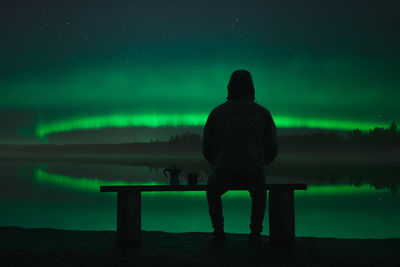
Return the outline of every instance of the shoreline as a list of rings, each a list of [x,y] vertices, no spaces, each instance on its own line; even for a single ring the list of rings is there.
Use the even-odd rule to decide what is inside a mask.
[[[248,243],[248,235],[228,233],[226,245],[209,244],[211,234],[194,232],[186,233],[173,233],[146,231],[142,232],[142,246],[130,248],[119,248],[115,246],[115,231],[86,231],[47,229],[31,229],[15,227],[0,227],[0,266],[28,265],[52,266],[56,264],[65,265],[87,265],[150,266],[247,266],[275,265],[292,266],[300,265],[305,266],[357,265],[396,266],[400,261],[400,238],[390,239],[349,239],[297,237],[294,244],[285,246],[274,246],[269,243],[268,236],[263,236],[264,243],[260,246],[255,247]]]

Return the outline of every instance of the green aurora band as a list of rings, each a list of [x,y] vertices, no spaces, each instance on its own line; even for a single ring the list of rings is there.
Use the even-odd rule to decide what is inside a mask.
[[[60,187],[69,188],[75,190],[91,192],[99,192],[100,186],[123,185],[159,185],[162,183],[152,182],[140,183],[129,181],[108,181],[90,177],[75,177],[51,173],[47,172],[45,169],[39,168],[34,171],[34,176],[37,182]],[[378,190],[369,185],[362,185],[357,187],[353,185],[340,184],[338,185],[309,185],[306,191],[299,190],[294,192],[297,195],[331,195],[376,194],[385,191],[389,191],[389,189],[380,189]],[[154,194],[181,195],[198,196],[203,197],[205,192],[199,191],[186,191],[184,192],[145,192],[145,194]],[[237,197],[248,197],[248,192],[244,191],[232,191],[227,193],[227,195]]]
[[[41,138],[51,134],[79,130],[88,130],[115,127],[123,128],[126,127],[151,127],[155,128],[160,127],[203,127],[207,119],[208,114],[202,113],[190,113],[184,114],[170,113],[164,114],[120,114],[99,116],[75,118],[46,123],[38,124],[35,130],[37,136]],[[329,119],[313,118],[299,118],[288,116],[273,116],[277,127],[286,128],[311,128],[337,130],[350,130],[359,129],[363,131],[367,131],[376,127],[388,127],[388,124],[380,122],[349,121]]]

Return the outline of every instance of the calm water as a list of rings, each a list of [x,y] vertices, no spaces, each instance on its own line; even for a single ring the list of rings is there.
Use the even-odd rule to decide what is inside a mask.
[[[40,227],[66,229],[93,230],[116,230],[116,193],[99,193],[99,185],[124,184],[168,184],[160,168],[144,166],[99,165],[95,164],[7,162],[1,162],[0,193],[0,226],[18,226],[32,228]],[[296,236],[359,238],[400,238],[400,197],[397,193],[399,177],[391,171],[380,177],[379,170],[358,176],[352,171],[340,170],[340,177],[333,177],[331,169],[326,173],[319,171],[317,176],[310,176],[309,180],[302,178],[276,175],[267,179],[271,181],[296,182],[306,182],[310,185],[307,191],[295,192]],[[208,232],[212,230],[208,215],[205,192],[169,192],[153,193],[143,193],[142,202],[142,230],[177,232]],[[223,196],[226,232],[248,233],[251,200],[247,192],[232,191]],[[268,209],[266,213],[264,234],[268,234]],[[201,182],[205,183],[206,171],[199,170],[202,176]]]

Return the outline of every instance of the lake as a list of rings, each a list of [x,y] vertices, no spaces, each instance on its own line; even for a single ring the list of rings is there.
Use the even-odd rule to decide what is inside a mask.
[[[50,162],[2,161],[0,165],[1,170],[0,183],[0,226],[17,226],[29,228],[52,228],[82,230],[116,230],[116,193],[99,193],[99,185],[134,184],[168,184],[168,180],[164,177],[160,166],[139,166],[108,164]],[[348,238],[400,238],[400,197],[398,193],[400,179],[397,168],[356,166],[336,167],[331,164],[329,168],[321,168],[303,176],[296,175],[296,170],[280,171],[277,167],[272,176],[267,176],[267,181],[284,182],[305,182],[309,185],[307,191],[295,191],[296,236]],[[142,229],[149,231],[188,232],[212,232],[209,216],[205,192],[149,192],[142,194]],[[251,202],[248,192],[238,191],[230,191],[223,196],[225,227],[226,232],[239,233],[248,233]],[[208,169],[195,169],[184,172],[196,171],[201,174],[200,183],[206,183]],[[267,209],[264,224],[264,234],[269,235]]]

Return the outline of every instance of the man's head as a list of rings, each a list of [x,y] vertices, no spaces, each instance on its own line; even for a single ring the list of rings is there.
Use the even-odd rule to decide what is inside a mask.
[[[228,95],[227,100],[239,99],[254,100],[255,98],[255,91],[251,75],[249,71],[245,70],[237,70],[232,73],[228,86]]]

